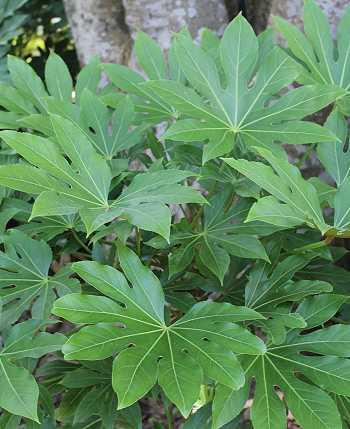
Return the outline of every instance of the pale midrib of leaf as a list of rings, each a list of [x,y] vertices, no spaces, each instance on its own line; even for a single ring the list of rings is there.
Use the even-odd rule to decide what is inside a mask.
[[[154,191],[158,186],[158,191],[162,186],[166,186],[162,177],[158,182],[154,182],[145,186],[144,186],[140,189],[136,189],[136,190],[126,194],[127,195],[122,195],[113,203],[111,207],[118,205],[126,199],[128,204],[134,202],[132,201],[141,198],[137,195],[141,194],[144,194],[145,200],[147,200],[147,193],[150,191]],[[143,174],[148,174],[146,173],[140,173]]]
[[[17,243],[16,245],[23,253],[28,259],[30,261],[32,265],[37,271],[39,275],[40,276],[44,276],[45,279],[45,273],[43,273],[37,265],[32,258],[25,249],[20,243]]]
[[[315,18],[314,14],[311,14],[312,19],[313,21],[313,25],[315,29],[320,43],[322,56],[327,69],[328,75],[331,82],[333,84],[335,83],[330,69],[329,63],[328,63],[326,55],[322,38],[320,33],[319,28],[316,21],[315,22]]]
[[[348,61],[350,57],[350,44],[348,44],[348,48],[347,48],[344,60],[344,62],[340,78],[339,86],[341,86],[342,87],[344,82],[345,72]],[[348,88],[350,84],[346,87],[346,89]]]
[[[169,346],[170,357],[172,369],[174,376],[177,388],[178,391],[181,397],[182,407],[183,409],[186,408],[185,398],[184,397],[177,375],[175,368],[175,363],[170,337],[169,330],[166,330],[168,344]]]
[[[290,273],[290,272],[295,270],[295,267],[291,267],[290,269],[285,271],[281,272],[280,276],[276,278],[274,282],[269,285],[268,289],[267,289],[260,295],[257,298],[251,305],[252,308],[254,308],[254,305],[262,299],[266,294],[267,293],[284,277]],[[266,280],[269,281],[269,280],[270,279]]]
[[[218,243],[227,243],[241,249],[242,250],[251,250],[249,249],[243,245],[239,243],[235,242],[234,243],[229,240],[226,239],[222,237],[215,236],[211,236],[207,235],[210,237]],[[239,235],[236,236],[239,237]]]
[[[264,116],[247,123],[243,125],[242,130],[245,129],[245,131],[256,131],[263,132],[260,130],[249,130],[245,128],[257,122],[265,121],[267,119],[277,115],[277,116],[283,114],[284,112],[298,108],[299,106],[318,99],[325,96],[326,95],[322,93],[313,96],[308,99],[304,99],[294,104],[287,106],[279,111],[273,112]]]
[[[98,128],[99,131],[102,138],[103,143],[105,148],[105,154],[108,154],[108,148],[104,131],[102,128],[98,117],[97,116],[95,108],[91,109],[91,110],[96,121]]]
[[[308,63],[307,65],[320,77],[324,84],[328,84],[329,83],[321,73],[318,68],[314,63],[314,62],[309,56],[306,50],[303,49],[303,52],[305,56],[308,61]],[[292,39],[293,38],[294,43],[298,45],[301,49],[302,48],[302,44],[301,46],[298,41],[294,36],[292,32],[291,34]]]
[[[339,375],[335,373],[326,371],[316,366],[314,366],[307,364],[306,363],[291,359],[272,353],[268,352],[268,354],[273,356],[276,358],[290,362],[295,365],[298,366],[304,367],[320,373],[327,376],[333,377],[342,381],[350,383],[350,378],[344,378]]]
[[[90,179],[94,186],[96,190],[98,195],[101,197],[100,201],[103,205],[104,204],[108,205],[108,201],[107,199],[108,195],[105,196],[99,188],[96,183],[88,168],[81,157],[79,152],[78,152],[76,147],[74,143],[69,134],[66,134],[66,138],[70,141],[72,149],[73,149],[77,157],[79,158],[82,165],[86,173]],[[91,193],[93,195],[98,199],[98,198],[95,194]]]
[[[11,345],[6,346],[0,351],[0,355],[3,355],[7,348],[10,348],[19,343],[24,339],[31,335],[32,333],[25,332],[24,334],[23,334],[10,344]],[[34,332],[39,330],[39,328],[36,328],[38,329],[33,330],[33,334],[34,336]]]
[[[11,299],[13,295],[24,294],[33,289],[38,289],[38,291],[34,293],[40,292],[39,291],[39,290],[44,284],[44,283],[40,281],[41,282],[37,282],[33,285],[19,291],[18,291],[16,287],[11,289],[11,292],[9,293],[4,296],[0,296],[0,298],[4,298],[8,299],[9,298]],[[15,279],[14,281],[16,281]]]
[[[210,146],[211,151],[214,147],[215,150],[218,146],[220,146],[223,141],[224,141],[226,137],[231,131],[226,131],[223,135],[220,140],[217,141],[214,145],[210,145]],[[233,133],[233,137],[235,134],[236,133]]]
[[[266,359],[269,361],[271,365],[279,375],[284,382],[288,385],[291,390],[310,412],[313,416],[315,416],[318,421],[320,421],[325,428],[329,426],[320,418],[320,417],[309,405],[293,386],[290,383],[274,364],[272,360],[267,356],[266,355]]]
[[[144,314],[155,322],[155,326],[159,327],[160,325],[160,321],[151,315],[141,307],[138,303],[133,300],[128,296],[119,288],[118,291],[124,298],[125,299],[130,302],[136,307]],[[115,287],[105,279],[100,278],[98,277],[94,277],[96,281],[96,283],[102,282],[110,287],[113,292],[115,288]]]
[[[227,339],[234,342],[246,345],[248,345],[250,344],[240,340],[239,340],[235,337],[233,337],[218,333],[218,332],[211,331],[199,328],[185,327],[180,327],[176,326],[176,329],[187,330],[192,331],[196,331],[203,332],[209,334]]]
[[[87,346],[81,347],[77,350],[75,350],[66,354],[66,356],[68,356],[72,354],[80,353],[87,350],[108,344],[113,342],[124,341],[125,339],[132,338],[144,335],[153,334],[159,332],[160,332],[164,329],[159,329],[155,330],[142,332],[116,337]],[[65,344],[69,344],[69,341],[68,343]]]
[[[128,316],[122,313],[115,313],[103,311],[98,311],[98,315],[99,314],[104,315],[119,316],[123,318],[123,319],[127,319],[132,320],[138,322],[142,324],[158,327],[160,326],[143,320]],[[74,308],[74,312],[77,313],[84,313],[89,314],[97,312],[97,311],[83,310]],[[55,310],[63,310],[72,311],[72,309],[70,308],[63,307],[59,306],[55,306]]]
[[[246,118],[247,118],[250,113],[254,108],[254,107],[259,100],[265,89],[270,83],[272,81],[274,77],[288,59],[289,58],[285,58],[275,70],[271,75],[270,77],[265,83],[262,87],[253,101],[242,118],[239,124],[238,123],[238,128],[242,129],[242,123],[243,125]]]
[[[281,299],[285,299],[285,302],[286,301],[290,300],[293,296],[297,296],[300,295],[301,291],[293,292],[288,294],[284,294],[278,297],[262,303],[255,307],[253,308],[256,310],[262,307],[272,304],[277,301],[280,301]],[[312,292],[312,289],[311,287],[308,291],[308,292]],[[314,291],[313,293],[317,294],[318,292],[319,291]]]
[[[268,428],[272,428],[271,424],[272,418],[271,420],[270,410],[271,412],[269,401],[269,395],[267,383],[266,374],[265,364],[265,360],[264,356],[261,358],[262,366],[263,379],[265,395],[266,400],[266,404],[267,418]]]
[[[14,181],[18,182],[22,182],[26,184],[34,185],[35,187],[39,186],[49,191],[52,191],[52,188],[47,186],[44,184],[39,184],[35,182],[27,181],[29,180],[24,180],[20,178],[11,176],[6,177]],[[3,175],[2,177],[4,177]]]
[[[335,226],[339,227],[343,227],[347,226],[349,222],[344,225],[342,225],[342,224],[344,220],[348,215],[350,211],[350,206],[345,212],[343,216],[342,216],[340,220],[337,220],[336,224]]]
[[[45,280],[44,274],[40,272],[39,274],[36,272],[27,267],[21,263],[19,261],[12,258],[7,254],[3,253],[2,257],[3,256],[5,256],[8,260],[21,268],[26,271],[31,273],[32,274],[37,278],[41,280],[39,281]]]
[[[259,276],[255,283],[255,285],[250,298],[247,302],[247,306],[250,308],[252,300],[253,300],[257,289],[260,284],[262,278],[265,272],[265,269],[267,265],[267,261],[263,261],[263,266],[261,267]],[[254,303],[252,304],[253,306],[254,304]],[[255,302],[257,302],[256,300]]]
[[[75,175],[70,174],[66,171],[59,167],[59,165],[52,162],[51,159],[45,157],[35,152],[35,155],[38,156],[46,162],[58,169],[61,174],[67,179],[72,181],[74,183],[85,192],[90,195],[104,205],[104,201],[99,199],[96,195],[87,188],[80,183],[74,176]],[[74,198],[84,201],[96,206],[97,202],[95,201],[91,201],[68,193],[60,190],[59,193]],[[27,149],[33,151],[33,149],[27,146]]]
[[[20,396],[12,383],[6,371],[1,358],[0,359],[0,366],[5,377],[11,389],[17,398],[20,403],[22,404],[23,408],[27,410],[28,415],[32,415],[31,411],[29,410],[28,409],[25,403]]]
[[[185,47],[187,46],[183,46],[183,47],[191,61],[195,68],[201,76],[203,80],[204,80],[212,95],[216,101],[222,112],[226,118],[228,122],[229,126],[233,128],[234,126],[228,114],[221,101],[217,95],[215,90],[212,87],[210,83],[206,77],[203,73],[200,67],[199,68],[196,62],[192,56],[190,51]]]
[[[206,244],[207,248],[208,249],[213,261],[214,261],[217,271],[220,272],[220,267],[216,260],[219,258],[216,258],[215,254],[210,246],[206,236],[204,236],[204,240]]]
[[[226,313],[222,314],[220,313],[216,313],[218,314],[213,314],[195,317],[190,319],[187,319],[181,322],[175,322],[172,326],[172,327],[176,328],[181,325],[186,324],[190,322],[197,321],[205,319],[217,318],[222,317],[226,318],[227,317],[231,316],[231,314]],[[233,312],[232,311],[232,316],[234,316],[237,314]],[[193,329],[191,328],[186,328],[187,329]],[[181,328],[181,329],[185,329],[185,328]]]
[[[214,359],[212,356],[207,353],[200,347],[196,344],[180,334],[175,331],[175,329],[171,329],[170,332],[171,332],[190,344],[201,353],[210,361],[215,365],[219,367],[227,376],[228,378],[232,380],[232,376],[231,375],[226,369],[226,368],[221,365],[219,361]]]
[[[308,313],[308,315],[307,316],[303,316],[305,321],[307,322],[309,319],[322,312],[326,309],[333,306],[333,302],[329,302],[326,306],[324,306],[317,310],[312,313]]]
[[[208,223],[206,226],[207,226],[207,230],[213,232],[218,230],[216,227],[229,222],[231,219],[236,218],[237,218],[242,214],[248,211],[247,210],[246,208],[242,209],[243,210],[238,211],[222,220],[218,222],[213,225],[213,224],[217,218],[218,217],[222,215],[222,214],[219,210],[216,214]]]
[[[276,350],[289,348],[294,347],[311,345],[316,344],[328,344],[337,343],[335,344],[343,343],[344,345],[348,345],[350,344],[350,340],[345,341],[343,340],[319,340],[315,341],[306,341],[299,343],[295,343],[287,344],[270,348],[270,350]]]
[[[152,345],[146,352],[135,367],[132,376],[130,377],[130,381],[128,386],[125,390],[124,394],[120,402],[123,403],[132,386],[132,384],[138,370],[141,366],[144,360],[150,355],[152,351],[157,345],[164,335],[166,331],[167,330],[161,329],[162,332],[156,340]]]
[[[142,285],[142,277],[140,278],[138,274],[138,272],[136,268],[133,264],[128,264],[129,268],[133,273],[135,279],[136,278],[137,282],[137,286],[144,297],[146,302],[148,302],[152,309],[154,313],[159,318],[156,318],[150,315],[147,312],[143,311],[150,317],[155,321],[157,321],[157,326],[163,326],[164,322],[158,314],[157,308],[155,307],[155,303],[153,302],[152,297],[147,294],[143,287],[139,287],[139,285]]]
[[[200,106],[197,105],[192,103],[189,98],[185,98],[180,94],[176,93],[175,95],[176,97],[181,99],[185,104],[189,104],[194,110],[198,110],[204,114],[209,116],[217,122],[221,123],[221,124],[225,125],[225,129],[230,127],[232,126],[219,117],[213,114],[210,110],[204,109],[204,107]],[[161,90],[171,94],[169,95],[174,95],[173,91],[170,90],[166,88],[161,88]]]
[[[17,73],[17,75],[25,86],[26,86],[27,90],[39,104],[42,108],[44,112],[47,112],[46,106],[42,103],[42,99],[36,95],[36,94],[32,89],[27,80],[21,78],[20,74]]]
[[[239,74],[239,67],[240,63],[239,58],[240,54],[241,42],[241,38],[242,22],[243,21],[239,20],[239,29],[237,47],[236,70],[235,68],[235,119],[234,123],[237,124],[238,112],[238,98],[239,100],[238,93],[239,86],[238,84],[239,78],[238,80]]]

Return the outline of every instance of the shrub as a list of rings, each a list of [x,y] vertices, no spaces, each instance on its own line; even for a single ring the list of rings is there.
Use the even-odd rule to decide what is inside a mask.
[[[288,43],[287,50],[276,45],[271,28],[258,37],[241,15],[228,26],[221,40],[206,30],[199,46],[185,30],[175,36],[166,61],[158,45],[142,32],[137,37],[135,51],[142,74],[117,64],[101,64],[96,59],[80,71],[75,87],[65,63],[53,52],[47,60],[44,83],[24,61],[9,56],[8,64],[12,85],[5,85],[0,95],[1,151],[1,227],[0,280],[2,348],[0,352],[0,427],[141,428],[147,404],[161,403],[170,428],[183,416],[183,428],[240,428],[248,407],[254,429],[286,428],[287,410],[303,429],[341,429],[349,424],[350,374],[350,330],[347,317],[350,275],[346,269],[346,240],[350,233],[350,166],[347,117],[349,110],[350,68],[350,8],[338,26],[337,43],[332,40],[327,22],[313,0],[307,0],[305,7],[305,35],[278,17],[275,24]],[[309,144],[306,154],[317,154],[325,175],[306,179],[297,165],[289,162],[285,144]],[[323,127],[310,120],[310,116],[319,111],[331,111]],[[99,85],[103,72],[111,83],[102,89]]]

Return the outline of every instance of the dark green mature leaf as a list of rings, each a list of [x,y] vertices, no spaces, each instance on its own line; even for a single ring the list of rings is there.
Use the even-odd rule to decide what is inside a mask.
[[[169,128],[163,138],[178,141],[196,141],[209,140],[203,152],[203,163],[211,159],[230,152],[239,136],[249,147],[256,146],[279,149],[273,142],[296,143],[310,143],[331,140],[335,137],[330,131],[315,124],[300,121],[306,116],[323,108],[344,94],[344,90],[330,85],[309,86],[290,91],[287,95],[271,104],[271,98],[289,84],[293,82],[299,73],[299,65],[279,48],[275,47],[262,59],[263,50],[259,52],[258,40],[247,21],[240,14],[226,29],[220,44],[220,61],[224,74],[223,85],[217,67],[211,56],[193,43],[187,36],[179,35],[176,40],[175,49],[178,61],[184,74],[191,85],[199,94],[179,83],[165,80],[152,81],[144,84],[145,90],[152,90],[187,119],[179,120]],[[259,65],[256,71],[256,65],[259,60]]]
[[[336,44],[331,35],[330,26],[325,15],[315,0],[306,0],[304,7],[304,25],[305,35],[297,28],[280,17],[275,17],[274,21],[278,31],[280,31],[288,43],[288,47],[296,58],[302,63],[303,67],[298,79],[299,82],[305,84],[320,84],[324,85],[335,84],[349,92],[350,84],[350,59],[348,38],[348,34],[350,26],[350,8],[346,9],[338,24]],[[340,107],[343,101],[341,100]]]
[[[3,329],[20,318],[23,312],[30,309],[31,313],[33,319],[45,319],[49,316],[53,302],[57,296],[56,292],[61,296],[75,289],[78,291],[78,282],[69,278],[71,272],[62,270],[53,276],[49,276],[49,270],[52,260],[52,253],[50,247],[43,241],[37,241],[30,238],[22,232],[15,229],[10,231],[4,236],[5,252],[0,252],[0,296],[4,307],[2,312],[0,325]]]
[[[258,153],[262,156],[270,163],[271,167],[260,162],[248,161],[241,159],[236,160],[232,158],[224,159],[229,165],[270,193],[274,197],[267,200],[263,198],[256,203],[252,209],[252,216],[251,220],[258,220],[280,226],[295,226],[305,223],[310,226],[318,229],[323,233],[327,232],[331,227],[325,223],[316,190],[312,184],[304,179],[298,169],[286,160],[275,156],[270,151],[259,148]],[[271,202],[270,211],[266,208]],[[250,220],[250,214],[248,214],[247,222]]]
[[[297,335],[294,331],[290,334],[284,344],[269,347],[265,355],[254,358],[244,358],[247,377],[255,377],[257,384],[251,415],[254,428],[281,428],[285,426],[286,413],[285,406],[278,397],[274,387],[277,386],[283,391],[286,403],[297,422],[303,429],[328,428],[342,428],[339,412],[333,400],[324,391],[348,396],[350,392],[350,369],[349,352],[347,346],[350,340],[350,330],[348,326],[342,325],[335,325],[330,327],[302,335]],[[297,373],[306,376],[302,380],[296,377]],[[305,355],[304,352],[312,352],[318,355]]]
[[[261,222],[250,224],[244,224],[243,221],[251,205],[243,200],[226,207],[230,194],[226,192],[220,192],[209,200],[209,204],[204,207],[202,228],[198,231],[184,222],[179,226],[175,227],[170,239],[172,244],[181,246],[172,249],[169,259],[169,273],[170,277],[182,271],[189,265],[196,254],[204,265],[223,283],[223,279],[228,269],[230,261],[230,255],[243,258],[269,260],[265,250],[258,237],[268,235],[276,231],[277,229]]]
[[[241,370],[234,353],[260,354],[264,352],[264,344],[257,338],[233,322],[262,318],[259,314],[246,308],[211,302],[198,303],[180,319],[168,327],[164,320],[164,297],[160,283],[153,273],[142,264],[131,250],[119,244],[118,249],[121,267],[134,288],[130,288],[124,276],[115,269],[92,262],[83,262],[74,264],[74,269],[79,275],[107,297],[100,297],[74,294],[55,302],[54,313],[76,323],[98,324],[83,328],[69,339],[63,349],[66,359],[100,360],[119,352],[114,362],[113,377],[113,385],[118,395],[120,409],[129,406],[147,393],[157,380],[170,400],[174,402],[184,415],[188,415],[198,396],[204,373],[209,377],[235,389],[241,387],[244,383]]]
[[[176,184],[192,174],[175,170],[166,170],[137,176],[128,188],[124,189],[118,198],[112,202],[108,199],[112,178],[111,171],[107,163],[95,150],[86,134],[77,126],[68,120],[57,116],[52,116],[51,119],[56,141],[25,133],[3,131],[0,136],[14,149],[36,167],[20,165],[10,171],[8,166],[0,166],[0,183],[18,190],[39,195],[34,204],[31,217],[65,215],[79,212],[88,234],[117,217],[124,217],[131,223],[144,229],[156,232],[168,239],[170,224],[170,212],[166,204],[173,203],[204,202],[204,198],[191,187],[183,187]],[[70,162],[63,156],[62,151]]]
[[[39,390],[35,380],[28,370],[12,362],[27,357],[38,358],[46,354],[60,349],[66,340],[65,336],[61,334],[37,333],[40,327],[40,322],[33,320],[29,320],[14,326],[4,340],[4,344],[0,352],[0,380],[1,384],[0,397],[0,407],[16,415],[23,416],[35,421],[39,422],[37,412],[37,406]]]

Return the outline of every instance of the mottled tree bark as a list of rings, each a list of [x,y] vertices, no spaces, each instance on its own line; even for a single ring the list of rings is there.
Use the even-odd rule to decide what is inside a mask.
[[[224,0],[123,0],[125,11],[126,22],[133,37],[140,30],[144,31],[156,40],[165,49],[169,48],[172,34],[187,26],[193,37],[197,38],[202,28],[207,27],[221,34],[228,22],[228,15]]]
[[[303,0],[274,0],[273,5],[271,11],[271,16],[276,15],[281,16],[289,21],[294,24],[302,28],[303,24]],[[333,34],[335,33],[337,23],[342,15],[345,9],[349,4],[349,0],[316,0],[326,14],[332,26]]]
[[[69,21],[76,47],[79,60],[82,66],[88,63],[92,57],[98,56],[104,61],[119,63],[127,63],[129,59],[131,51],[132,43],[129,31],[125,23],[124,10],[121,0],[64,0],[66,14]]]

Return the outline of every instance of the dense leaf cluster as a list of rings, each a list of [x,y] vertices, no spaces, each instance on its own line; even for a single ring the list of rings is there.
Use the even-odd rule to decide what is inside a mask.
[[[165,57],[154,41],[141,32],[135,42],[135,53],[141,72],[95,60],[81,70],[75,84],[63,60],[53,52],[47,62],[43,81],[26,62],[14,57],[7,58],[11,82],[1,87],[0,100],[0,304],[0,428],[141,428],[147,406],[161,402],[170,427],[181,418],[183,428],[237,428],[248,422],[255,429],[284,429],[291,418],[303,429],[343,429],[350,424],[350,371],[349,282],[346,241],[350,234],[350,165],[348,131],[350,74],[350,9],[343,15],[334,41],[325,18],[313,0],[305,0],[304,34],[278,17],[274,27],[285,39],[284,47],[276,45],[272,28],[257,37],[242,15],[233,20],[221,39],[206,29],[198,45],[185,30],[175,36]],[[309,156],[317,157],[324,170],[320,177],[307,177],[301,168]],[[291,164],[286,144],[308,145],[304,159]],[[322,111],[324,125],[312,121],[312,115]],[[110,83],[101,88],[101,74],[107,75]]]

